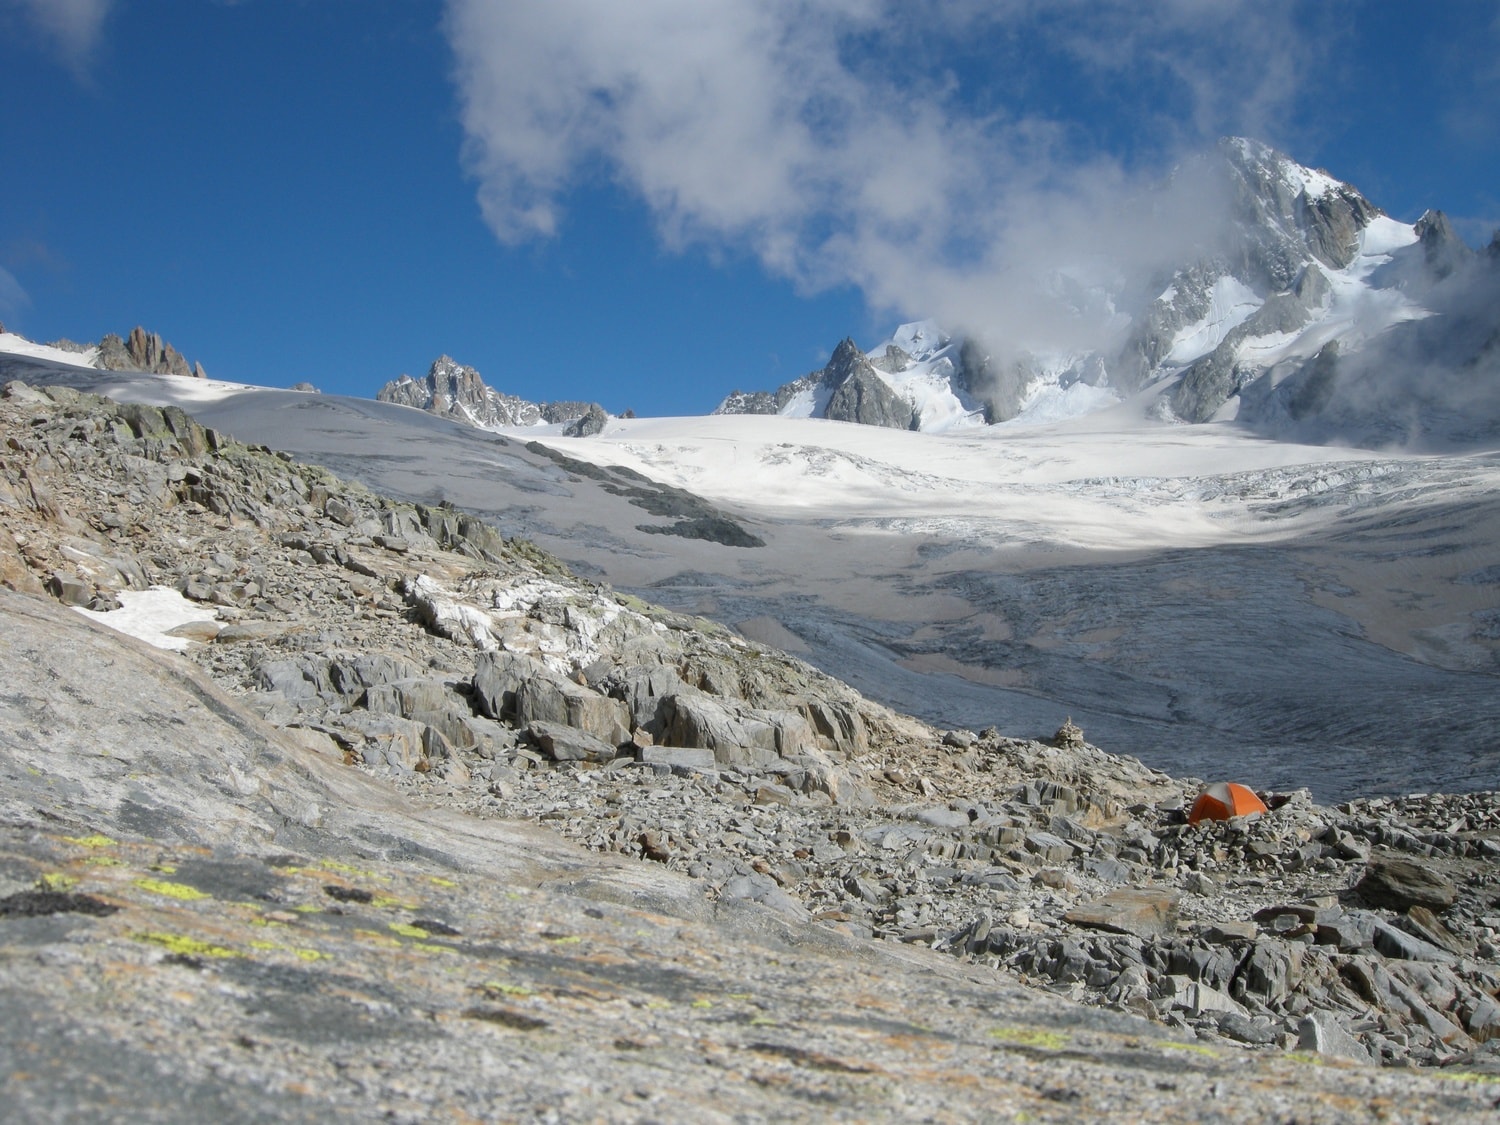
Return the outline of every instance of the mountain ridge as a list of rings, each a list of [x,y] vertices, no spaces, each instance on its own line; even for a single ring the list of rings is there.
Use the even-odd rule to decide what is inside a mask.
[[[1234,414],[1242,393],[1262,406],[1276,385],[1305,369],[1298,383],[1316,380],[1329,392],[1344,369],[1360,370],[1356,355],[1379,355],[1385,333],[1409,320],[1443,313],[1463,299],[1461,283],[1486,288],[1493,281],[1492,254],[1478,254],[1460,241],[1443,212],[1429,211],[1413,224],[1395,222],[1353,187],[1254,140],[1227,137],[1215,150],[1178,170],[1177,176],[1206,178],[1228,201],[1228,222],[1197,256],[1154,278],[1135,278],[1098,297],[1114,309],[1139,291],[1124,341],[1112,351],[1003,357],[981,339],[927,321],[905,326],[865,355],[846,339],[826,367],[771,391],[732,392],[714,413],[771,413],[932,430],[1081,413],[1166,383],[1153,409],[1160,420],[1199,423]],[[1298,412],[1283,411],[1277,422],[1302,425],[1332,395],[1283,393],[1302,404]],[[1345,439],[1379,440],[1373,420],[1364,418]],[[939,346],[913,352],[905,342],[914,332],[936,338]],[[1252,416],[1268,427],[1272,413],[1261,408]],[[1493,412],[1500,426],[1500,391]]]
[[[599,432],[607,418],[599,404],[579,401],[532,402],[497,390],[486,383],[475,368],[461,364],[445,354],[433,361],[426,376],[416,380],[405,373],[382,386],[375,396],[377,401],[407,406],[483,428],[527,427],[562,423],[568,426],[575,437]]]

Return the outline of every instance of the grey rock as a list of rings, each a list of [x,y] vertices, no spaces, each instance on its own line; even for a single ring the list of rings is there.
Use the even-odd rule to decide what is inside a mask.
[[[921,809],[915,812],[914,817],[918,822],[933,827],[948,829],[967,829],[971,823],[969,815],[966,811],[950,809],[945,807]]]
[[[473,681],[473,701],[479,713],[489,718],[497,720],[514,718],[516,711],[516,692],[523,683],[546,672],[545,666],[527,655],[504,651],[479,652],[476,657]]]
[[[1500,1037],[1500,1005],[1493,996],[1481,993],[1473,1001],[1464,1020],[1464,1027],[1467,1033],[1475,1042],[1484,1043]]]
[[[419,712],[443,712],[449,707],[454,698],[442,680],[423,679],[398,680],[370,686],[360,701],[364,707],[373,712],[394,713],[411,719]]]
[[[522,681],[515,689],[514,715],[517,725],[527,725],[538,721],[564,724],[585,732],[611,746],[618,746],[630,740],[631,717],[627,708],[620,702],[543,670]]]
[[[62,573],[54,573],[47,580],[45,584],[46,591],[63,604],[69,606],[88,606],[93,596],[93,590],[89,584],[75,576]]]
[[[640,749],[639,760],[644,764],[665,766],[673,772],[684,773],[696,773],[717,776],[719,768],[712,751],[700,748],[648,746]]]
[[[308,676],[309,670],[304,662],[296,660],[276,660],[262,663],[257,670],[257,688],[262,691],[277,694],[289,699],[310,699],[319,696],[319,684],[317,675]]]
[[[1066,841],[1052,833],[1039,831],[1030,833],[1025,838],[1027,848],[1036,854],[1041,861],[1047,863],[1066,863],[1074,856],[1074,848]]]
[[[721,703],[697,692],[682,691],[663,699],[660,714],[660,741],[667,745],[711,749],[720,764],[730,766],[763,766],[777,762],[776,728],[768,722],[750,717],[743,719]]]
[[[565,436],[576,437],[585,437],[592,436],[602,433],[608,421],[608,414],[596,403],[590,403],[585,413],[567,425],[564,431]]]
[[[769,876],[753,872],[734,876],[728,880],[721,891],[721,899],[749,901],[766,907],[787,918],[797,921],[808,921],[812,915],[803,906],[789,895]]]
[[[1298,1040],[1300,1049],[1368,1064],[1372,1061],[1368,1050],[1330,1012],[1316,1011],[1304,1017],[1298,1025]]]
[[[1388,923],[1376,922],[1372,942],[1374,948],[1387,957],[1404,960],[1452,963],[1458,959],[1454,954]]]
[[[1224,1011],[1213,1013],[1214,1021],[1220,1032],[1229,1038],[1252,1045],[1263,1046],[1276,1043],[1280,1037],[1280,1031],[1269,1019],[1262,1017],[1249,1017],[1241,1011]]]
[[[534,425],[543,421],[564,421],[584,415],[588,404],[555,404],[576,407],[576,411],[559,418],[557,410],[548,411],[549,404],[538,404],[496,390],[485,383],[476,369],[458,363],[444,354],[433,362],[425,378],[415,379],[405,375],[385,384],[375,395],[379,401],[405,405],[470,425],[486,427]]]
[[[1274,1006],[1285,1000],[1293,986],[1295,977],[1300,973],[1301,952],[1293,943],[1266,938],[1256,941],[1233,983],[1231,993],[1239,999],[1252,998],[1264,1004]]]
[[[1373,946],[1376,927],[1380,922],[1378,916],[1366,911],[1352,910],[1316,923],[1316,940],[1319,945],[1334,945],[1342,952],[1353,952]]]
[[[560,723],[543,721],[532,721],[527,727],[527,733],[553,761],[575,761],[606,762],[616,757],[618,752],[616,747],[578,728]]]
[[[1381,858],[1372,861],[1354,891],[1371,905],[1402,911],[1413,905],[1420,905],[1433,910],[1442,910],[1452,905],[1458,893],[1452,883],[1432,868],[1405,859]]]
[[[1066,912],[1063,919],[1072,924],[1145,938],[1169,936],[1175,933],[1179,907],[1179,896],[1174,892],[1160,888],[1119,888],[1095,900],[1075,907]]]

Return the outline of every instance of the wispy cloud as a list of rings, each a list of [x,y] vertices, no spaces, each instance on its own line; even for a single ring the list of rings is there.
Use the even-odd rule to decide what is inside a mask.
[[[1080,319],[1071,287],[1169,260],[1210,228],[1202,197],[1183,190],[1173,214],[1141,197],[1180,154],[1223,132],[1262,132],[1294,95],[1308,37],[1293,35],[1297,0],[957,0],[921,5],[878,0],[557,0],[542,5],[449,0],[446,17],[467,139],[465,154],[486,221],[503,242],[514,243],[563,233],[567,192],[582,181],[614,182],[646,201],[668,245],[746,246],[772,271],[811,289],[852,282],[882,311],[933,316],[1027,347],[1088,344],[1111,330],[1107,308]],[[1106,106],[1111,135],[1100,136],[1099,107]],[[1076,90],[1076,106],[1056,95]]]
[[[34,26],[45,36],[67,66],[81,76],[100,40],[105,22],[114,0],[0,0],[8,6],[22,10]]]
[[[5,267],[0,267],[0,325],[15,321],[31,304],[30,297],[17,279]]]

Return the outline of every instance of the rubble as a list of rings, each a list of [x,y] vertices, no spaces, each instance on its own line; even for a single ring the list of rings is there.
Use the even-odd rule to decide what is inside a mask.
[[[0,583],[71,605],[105,608],[152,586],[168,586],[219,617],[179,631],[191,661],[301,743],[401,789],[412,801],[481,817],[530,820],[592,849],[659,865],[697,880],[708,899],[756,903],[794,924],[812,920],[845,936],[925,946],[1085,1004],[1146,1017],[1183,1036],[1259,1050],[1299,1050],[1388,1065],[1461,1066],[1468,1072],[1500,1074],[1500,871],[1500,794],[1378,796],[1325,808],[1303,792],[1263,795],[1266,814],[1188,825],[1183,812],[1201,786],[1090,746],[1070,721],[1050,744],[989,731],[939,731],[885,709],[789,656],[571,576],[554,560],[452,509],[395,503],[265,449],[246,448],[169,410],[118,406],[69,391],[8,385],[0,402]]]

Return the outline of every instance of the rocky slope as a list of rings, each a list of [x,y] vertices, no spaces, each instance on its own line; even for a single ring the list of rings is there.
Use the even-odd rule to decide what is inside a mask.
[[[563,423],[571,423],[570,431],[577,437],[599,432],[606,417],[598,404],[572,401],[535,403],[499,391],[487,385],[476,369],[463,365],[444,355],[434,361],[425,377],[414,379],[405,374],[385,384],[376,395],[377,400],[409,406],[482,428],[494,428]]]
[[[263,1112],[265,1091],[298,1083],[292,1118],[329,1103],[415,1119],[440,1104],[505,1115],[565,1097],[569,1115],[682,1115],[650,1100],[664,1066],[687,1100],[727,1097],[740,1113],[809,1116],[809,1104],[860,1117],[1021,1109],[1037,1118],[1197,1111],[1191,1100],[1214,1084],[1233,1094],[1226,1121],[1272,1111],[1268,1075],[1329,1120],[1378,1114],[1381,1097],[1436,1118],[1486,1110],[1485,1085],[1329,1074],[1295,1060],[1315,1056],[1493,1074],[1500,984],[1500,806],[1492,793],[1316,807],[1303,794],[1271,795],[1272,812],[1254,821],[1190,828],[1181,815],[1196,786],[1099,751],[1067,727],[1053,745],[922,726],[777,652],[577,579],[548,557],[450,508],[399,504],[163,411],[10,384],[0,402],[0,581],[6,585],[3,814],[10,889],[0,901],[0,937],[31,961],[6,961],[6,996],[54,1014],[32,1034],[12,1031],[7,1051],[52,1050],[54,1078],[110,1050],[63,1051],[62,1042],[117,1043],[126,1013],[150,1012],[146,1056],[185,1058],[174,1083],[130,1095],[180,1109],[227,1073],[244,1117]],[[213,680],[70,620],[49,602],[92,606],[106,624],[165,596],[182,622],[161,635]],[[38,1118],[97,1104],[55,1082],[11,1083]],[[445,1047],[418,1069],[392,1066],[435,1024]],[[590,1061],[569,1045],[592,1039],[616,1048]],[[521,1053],[494,1072],[491,1040]],[[875,994],[881,1031],[857,1011]],[[516,824],[530,819],[587,850]],[[101,995],[99,977],[134,982]]]

